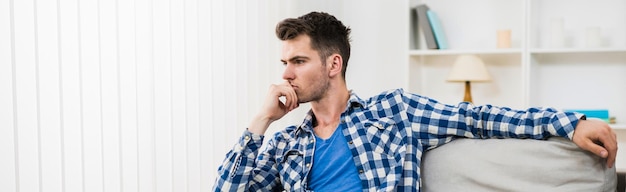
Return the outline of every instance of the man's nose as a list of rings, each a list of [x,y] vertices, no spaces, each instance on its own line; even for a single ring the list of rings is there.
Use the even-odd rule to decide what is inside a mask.
[[[284,70],[282,78],[286,80],[290,80],[294,79],[293,68],[292,70],[292,65],[287,64]]]

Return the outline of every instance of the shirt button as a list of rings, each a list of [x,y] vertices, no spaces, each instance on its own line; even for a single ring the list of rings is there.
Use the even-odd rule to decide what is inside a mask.
[[[313,143],[315,142],[315,139],[311,139],[310,142]]]
[[[310,163],[307,163],[306,166],[307,168],[310,167]]]
[[[358,170],[359,174],[361,174],[365,171],[362,170]]]
[[[352,144],[353,144],[353,141],[350,141],[347,143]]]
[[[245,141],[246,139],[246,141],[250,140],[250,137],[246,135],[244,138]]]

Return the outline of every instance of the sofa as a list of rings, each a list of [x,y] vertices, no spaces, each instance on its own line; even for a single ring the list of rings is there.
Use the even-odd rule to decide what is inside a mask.
[[[546,140],[518,139],[458,139],[437,148],[425,152],[422,164],[422,190],[428,192],[473,191],[577,191],[583,192],[610,191],[616,191],[617,183],[617,176],[615,167],[607,168],[605,160],[589,152],[583,150],[569,140],[558,137],[553,137]]]

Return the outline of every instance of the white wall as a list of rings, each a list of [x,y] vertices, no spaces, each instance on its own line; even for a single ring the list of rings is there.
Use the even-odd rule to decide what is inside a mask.
[[[408,14],[405,1],[341,1],[275,1],[153,0],[73,0],[39,1],[1,0],[0,6],[0,155],[0,191],[208,191],[213,184],[217,169],[227,151],[245,128],[250,116],[256,112],[269,84],[281,81],[282,66],[279,61],[279,42],[274,35],[274,24],[286,17],[295,17],[313,10],[330,11],[353,29],[353,52],[348,71],[348,86],[365,97],[390,88],[405,87],[406,72],[398,73],[397,68],[406,64]],[[307,107],[303,106],[271,127],[270,133],[290,124],[298,124]]]

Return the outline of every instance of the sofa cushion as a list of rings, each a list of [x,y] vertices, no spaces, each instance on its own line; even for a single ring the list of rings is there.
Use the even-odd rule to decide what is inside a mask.
[[[617,182],[615,168],[607,169],[605,160],[589,152],[583,150],[569,140],[558,137],[554,137],[547,140],[515,139],[457,139],[447,144],[426,152],[422,164],[422,185],[424,191],[442,192],[459,191],[615,191]]]

